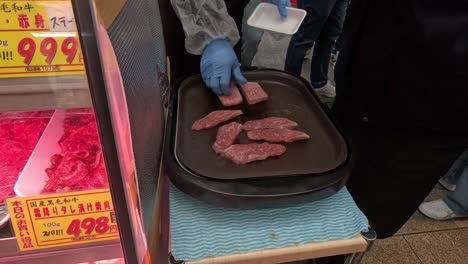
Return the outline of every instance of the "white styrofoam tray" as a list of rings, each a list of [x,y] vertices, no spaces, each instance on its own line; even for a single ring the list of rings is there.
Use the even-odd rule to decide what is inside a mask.
[[[260,3],[256,8],[252,14],[247,21],[248,25],[266,30],[272,31],[285,34],[292,35],[296,33],[303,21],[307,13],[305,10],[296,8],[288,7],[286,8],[288,14],[286,18],[280,16],[277,6],[272,4],[266,3]]]
[[[50,158],[55,154],[60,153],[61,149],[58,143],[64,132],[63,125],[63,121],[65,117],[65,110],[56,110],[53,115],[31,155],[20,175],[14,187],[14,190],[17,196],[22,197],[40,195],[43,188],[49,178],[45,171],[46,168],[51,167]]]

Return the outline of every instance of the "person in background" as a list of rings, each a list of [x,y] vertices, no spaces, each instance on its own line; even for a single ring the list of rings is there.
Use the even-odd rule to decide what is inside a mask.
[[[247,82],[246,78],[242,75],[237,55],[233,47],[239,42],[240,38],[239,28],[241,27],[244,8],[248,1],[244,0],[171,0],[172,6],[182,25],[185,36],[185,48],[188,53],[195,55],[201,55],[200,64],[200,72],[203,79],[208,88],[218,95],[230,95],[229,84],[232,78],[239,84],[243,84]],[[266,1],[275,4],[278,8],[279,13],[283,16],[287,16],[286,6],[289,6],[289,0],[270,0]],[[240,44],[237,48],[240,52]],[[190,66],[187,63],[185,67]]]
[[[300,76],[304,59],[306,52],[314,46],[313,56],[311,63],[311,73],[310,78],[312,86],[319,95],[331,98],[335,98],[335,87],[328,79],[329,64],[333,47],[340,34],[345,17],[348,0],[297,0],[297,7],[307,10],[307,14],[297,33],[293,35],[288,48],[285,65],[285,70],[297,76]]]
[[[260,43],[263,36],[264,31],[258,28],[252,27],[247,24],[248,19],[253,12],[257,6],[263,0],[250,0],[246,7],[245,6],[245,11],[242,26],[242,34],[243,32],[242,43],[241,64],[245,67],[251,67],[254,58],[258,50],[259,43]]]
[[[371,226],[381,239],[394,235],[412,215],[437,183],[440,177],[468,145],[468,26],[468,2],[461,0],[446,2],[416,0],[406,1],[388,1],[352,0],[349,7],[349,16],[344,25],[344,40],[335,71],[337,94],[332,110],[337,120],[349,136],[357,158],[347,186],[357,204],[368,218]]]
[[[345,34],[343,33],[343,29],[333,47],[332,51],[331,60],[331,64],[333,68],[334,71],[336,64],[336,63],[338,59],[339,53],[342,47],[344,39],[343,41],[343,39]],[[349,15],[349,9],[347,8],[346,14],[345,17],[345,22],[346,20],[346,19]],[[349,7],[350,1],[350,0],[348,1],[348,5]]]
[[[423,203],[419,207],[419,211],[424,215],[435,220],[445,220],[468,217],[468,149],[466,149],[464,153],[460,156],[443,178],[439,180],[439,183],[451,192],[443,198],[441,199]]]

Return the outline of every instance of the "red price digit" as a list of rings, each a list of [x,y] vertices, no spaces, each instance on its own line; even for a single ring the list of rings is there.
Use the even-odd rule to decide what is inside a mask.
[[[19,43],[17,49],[19,54],[24,57],[24,58],[23,62],[28,65],[30,64],[33,58],[36,46],[34,40],[30,38],[23,38]]]
[[[71,64],[74,59],[77,52],[78,46],[77,40],[73,37],[67,37],[63,42],[61,46],[61,52],[67,56],[66,61]]]
[[[76,219],[72,221],[67,229],[66,233],[70,235],[75,235],[73,236],[78,237],[80,235],[81,231],[80,224],[80,220],[78,219]]]
[[[97,226],[96,224],[96,230],[95,228],[96,233],[100,234],[108,232],[109,228],[110,228],[108,223],[110,218],[103,216],[96,219]]]
[[[57,43],[55,39],[50,37],[46,37],[41,43],[40,47],[40,51],[42,55],[46,56],[46,60],[45,60],[47,64],[51,64],[56,54],[57,48]]]
[[[109,224],[109,217],[103,216],[96,219],[92,218],[86,218],[81,221],[78,219],[73,220],[68,227],[66,232],[68,235],[72,235],[76,237],[77,237],[81,234],[82,230],[83,229],[87,230],[85,232],[86,235],[90,235],[94,231],[99,234],[102,234],[108,232],[110,228]]]
[[[86,229],[85,233],[86,235],[90,235],[93,231],[96,224],[96,220],[93,218],[85,218],[81,223],[81,228]]]

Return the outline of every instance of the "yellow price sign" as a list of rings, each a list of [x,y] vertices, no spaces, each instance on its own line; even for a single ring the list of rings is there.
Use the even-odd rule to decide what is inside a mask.
[[[71,32],[3,32],[0,37],[0,78],[14,77],[35,76],[67,75],[74,74],[84,74],[84,63],[77,33]]]
[[[108,189],[58,194],[43,195],[35,197],[13,198],[7,200],[7,205],[15,235],[17,239],[19,247],[22,251],[73,245],[119,238],[117,223],[110,193]]]
[[[13,1],[0,1],[0,31],[10,30],[13,31],[23,31],[21,30],[30,31],[48,31],[49,27],[48,22],[48,18],[44,3],[33,1]]]

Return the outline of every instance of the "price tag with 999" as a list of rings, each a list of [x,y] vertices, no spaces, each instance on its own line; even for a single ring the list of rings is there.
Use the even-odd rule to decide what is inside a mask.
[[[46,76],[54,75],[75,74],[84,74],[84,63],[77,33],[71,32],[4,32],[0,38],[0,77]]]

